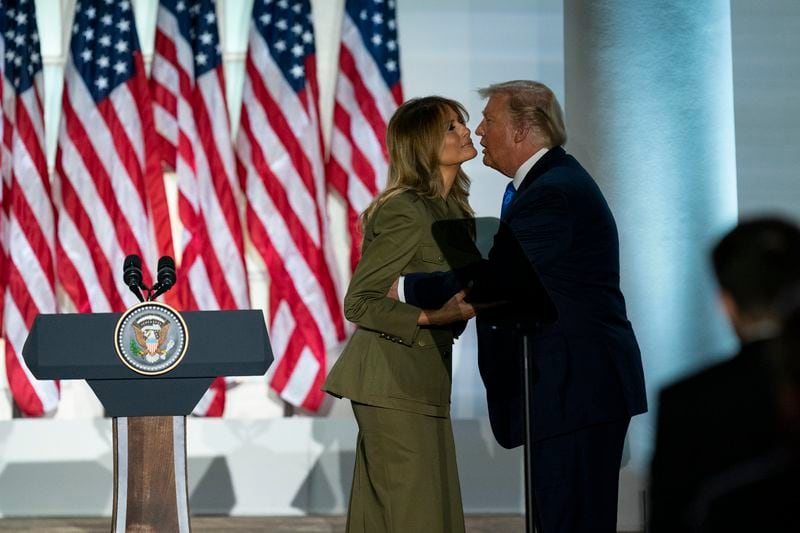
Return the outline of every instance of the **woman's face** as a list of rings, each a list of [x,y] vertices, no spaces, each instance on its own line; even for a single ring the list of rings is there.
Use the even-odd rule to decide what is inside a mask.
[[[470,130],[465,124],[462,117],[454,110],[448,107],[445,113],[445,118],[447,125],[447,130],[440,150],[439,159],[439,164],[444,174],[445,167],[456,167],[465,161],[472,159],[477,156],[477,151],[474,147],[470,135]]]

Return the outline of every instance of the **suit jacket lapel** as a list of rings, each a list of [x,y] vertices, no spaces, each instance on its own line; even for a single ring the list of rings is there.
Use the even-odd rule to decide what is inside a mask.
[[[531,169],[523,180],[513,199],[506,210],[502,220],[507,219],[523,192],[539,177],[544,174],[556,165],[566,154],[565,150],[560,146],[556,146],[547,151],[541,158]]]

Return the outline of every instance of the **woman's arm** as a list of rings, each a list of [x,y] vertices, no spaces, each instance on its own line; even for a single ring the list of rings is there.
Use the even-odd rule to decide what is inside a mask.
[[[381,332],[400,339],[407,344],[413,343],[421,313],[417,307],[388,298],[386,294],[393,282],[414,257],[423,234],[423,223],[410,195],[402,194],[391,198],[376,210],[367,230],[373,234],[371,242],[362,252],[362,257],[357,266],[345,297],[344,304],[345,318],[364,328]]]
[[[364,328],[382,332],[399,339],[406,344],[412,344],[419,325],[442,325],[471,318],[475,311],[469,303],[465,302],[463,293],[454,295],[441,308],[427,310],[386,297],[390,288],[402,271],[413,259],[422,237],[425,220],[413,205],[413,199],[400,195],[390,199],[376,211],[370,225],[374,237],[366,248],[357,267],[345,298],[345,318]]]

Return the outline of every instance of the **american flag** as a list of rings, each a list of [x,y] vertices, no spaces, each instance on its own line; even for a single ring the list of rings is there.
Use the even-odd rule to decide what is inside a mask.
[[[21,356],[23,345],[33,321],[38,313],[54,313],[56,309],[54,265],[55,219],[45,155],[42,86],[42,66],[34,4],[34,0],[2,0],[0,4],[0,65],[2,69],[2,136],[1,163],[3,205],[0,228],[3,251],[4,313],[3,320],[6,372],[15,403],[26,416],[40,416],[55,410],[59,400],[59,382],[35,380]]]
[[[242,228],[239,209],[242,192],[237,178],[226,103],[224,79],[214,0],[161,0],[157,17],[154,60],[151,71],[151,83],[155,104],[155,123],[160,136],[163,158],[177,173],[179,214],[183,227],[181,243],[181,275],[177,288],[182,308],[189,310],[249,309],[249,300]],[[219,377],[195,410],[195,414],[221,417],[224,407],[224,380]]]
[[[247,199],[246,220],[251,240],[266,264],[270,278],[269,308],[273,351],[276,357],[270,385],[285,401],[312,411],[319,408],[324,397],[320,389],[326,374],[325,351],[344,337],[344,320],[332,268],[333,262],[329,244],[321,133],[319,122],[314,39],[309,1],[259,0],[254,3],[250,30],[240,128],[237,140],[239,173]]]
[[[57,204],[59,209],[57,250],[58,278],[79,312],[121,311],[137,300],[122,281],[121,268],[126,254],[142,255],[145,283],[150,283],[159,254],[171,255],[172,248],[170,223],[154,128],[151,103],[131,5],[128,0],[78,0],[76,7],[69,54],[67,58],[56,162]]]
[[[360,255],[361,234],[359,216],[386,183],[388,168],[388,158],[385,140],[386,127],[391,116],[402,100],[397,29],[394,0],[346,0],[342,26],[338,75],[336,84],[332,131],[330,145],[330,156],[326,170],[328,182],[342,197],[347,205],[349,230],[351,239],[351,268],[355,268]]]

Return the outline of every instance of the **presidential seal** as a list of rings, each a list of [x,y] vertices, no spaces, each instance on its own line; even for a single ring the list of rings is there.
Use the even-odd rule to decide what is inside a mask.
[[[115,331],[115,347],[118,356],[123,363],[132,370],[142,375],[159,375],[168,372],[176,367],[183,358],[188,346],[188,332],[185,322],[179,313],[168,305],[153,301],[148,301],[136,305],[127,310],[118,321]]]

